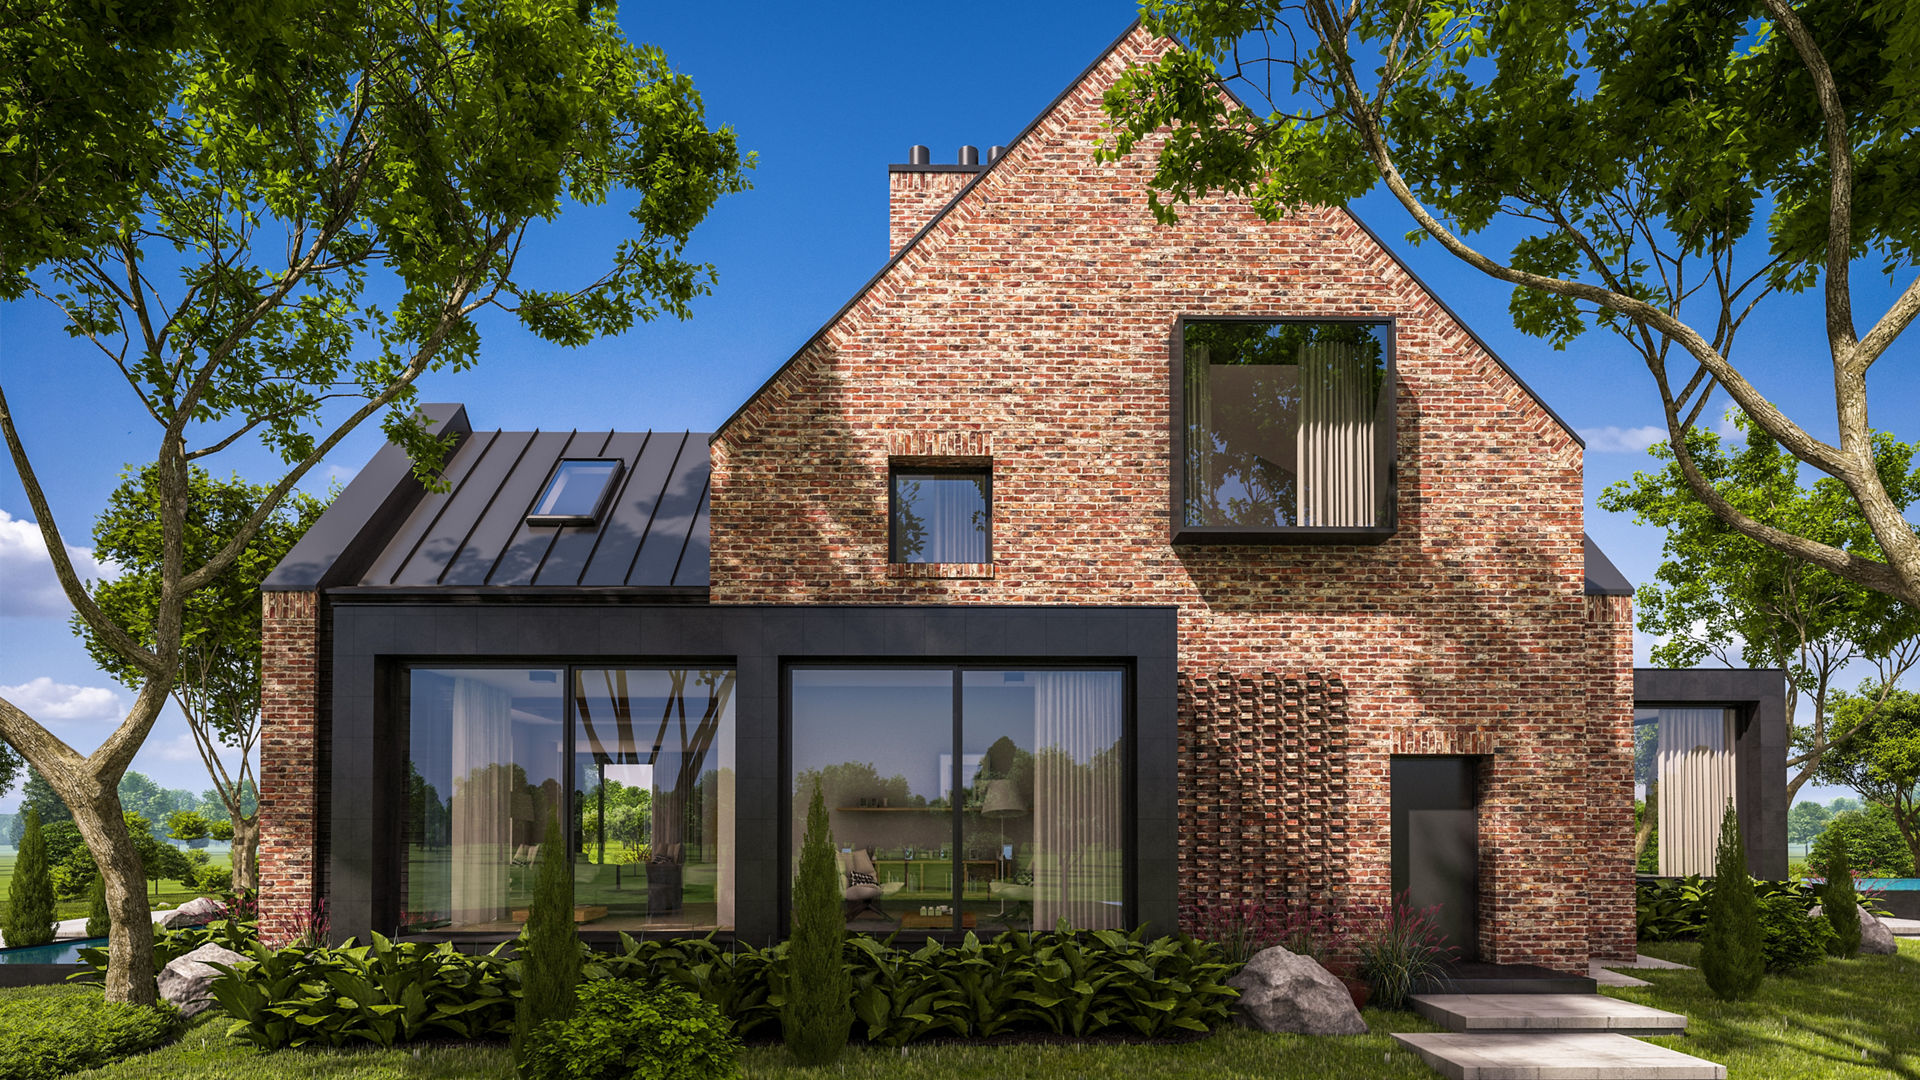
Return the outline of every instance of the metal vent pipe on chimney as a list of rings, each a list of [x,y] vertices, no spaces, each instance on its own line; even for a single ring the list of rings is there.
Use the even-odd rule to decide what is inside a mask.
[[[965,166],[977,166],[979,162],[979,152],[977,147],[972,145],[962,145],[959,149],[958,164]]]
[[[909,157],[909,163],[913,165],[931,165],[931,152],[928,146],[915,144],[910,148]]]
[[[989,148],[988,153],[988,162],[990,164],[996,161],[1005,153],[1006,149],[1005,145],[994,145]]]

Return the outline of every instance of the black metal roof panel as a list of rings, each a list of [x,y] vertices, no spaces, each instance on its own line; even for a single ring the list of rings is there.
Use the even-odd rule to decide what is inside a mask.
[[[1606,556],[1589,535],[1583,534],[1583,548],[1585,564],[1585,587],[1585,595],[1630,596],[1636,595],[1634,587]]]
[[[345,541],[282,563],[268,589],[348,587],[449,589],[706,588],[709,583],[707,434],[683,432],[493,431],[468,433],[443,466],[446,490],[433,493],[408,480],[405,459],[395,446],[382,449],[390,468],[362,470],[326,517],[342,517],[328,532],[365,536],[351,558],[341,558]],[[561,460],[575,458],[613,458],[623,463],[615,488],[597,522],[589,525],[531,525],[526,520]],[[381,521],[367,521],[366,508],[377,505],[387,507]],[[387,495],[405,488],[403,500]]]

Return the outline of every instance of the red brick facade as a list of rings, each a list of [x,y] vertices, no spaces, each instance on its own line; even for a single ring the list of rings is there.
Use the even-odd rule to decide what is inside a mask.
[[[316,728],[320,696],[318,676],[319,626],[317,595],[310,592],[263,592],[262,715],[259,818],[260,930],[263,941],[280,942],[300,934],[314,910],[319,888],[316,821],[319,773]]]
[[[889,256],[897,254],[915,234],[933,218],[975,174],[968,172],[944,171],[907,171],[890,173],[889,234]]]
[[[1389,889],[1388,774],[1393,753],[1481,754],[1482,958],[1584,971],[1590,951],[1616,955],[1632,938],[1631,837],[1629,601],[1583,597],[1581,450],[1574,438],[1345,212],[1328,208],[1265,224],[1239,199],[1216,199],[1184,209],[1179,226],[1157,227],[1145,208],[1151,143],[1121,164],[1095,164],[1103,91],[1125,66],[1168,46],[1136,30],[1048,113],[871,288],[719,433],[712,448],[712,597],[715,603],[1172,604],[1180,608],[1183,899],[1335,890],[1360,910],[1384,907]],[[1169,333],[1183,313],[1393,319],[1399,380],[1399,533],[1380,547],[1173,547],[1168,541]],[[993,565],[962,574],[904,573],[887,563],[887,474],[890,456],[990,457],[993,471]],[[892,237],[924,217],[931,189],[896,204]]]

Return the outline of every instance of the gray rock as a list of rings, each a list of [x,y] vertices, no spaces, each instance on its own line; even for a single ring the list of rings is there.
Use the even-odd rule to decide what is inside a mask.
[[[158,976],[157,985],[160,996],[180,1009],[184,1017],[191,1018],[215,1005],[209,991],[210,982],[221,974],[207,962],[216,962],[230,966],[252,962],[252,958],[212,943],[200,947],[171,961]]]
[[[1286,1032],[1319,1035],[1356,1035],[1369,1031],[1345,985],[1314,960],[1276,946],[1257,953],[1240,972],[1226,981],[1241,992],[1236,1016],[1240,1023],[1269,1032]]]
[[[174,929],[205,924],[224,915],[225,907],[218,901],[202,897],[187,902],[161,918],[158,924],[165,929]]]
[[[1892,955],[1897,953],[1897,945],[1891,930],[1878,918],[1871,915],[1862,908],[1856,908],[1861,924],[1861,941],[1860,950],[1861,954]],[[1816,905],[1809,911],[1809,917],[1824,918],[1822,905]]]

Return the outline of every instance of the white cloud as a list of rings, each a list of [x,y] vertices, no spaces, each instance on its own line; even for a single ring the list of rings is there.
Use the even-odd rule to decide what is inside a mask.
[[[0,687],[0,695],[42,723],[101,721],[118,720],[124,712],[119,695],[110,689],[58,683],[42,675],[22,685]]]
[[[1741,433],[1735,419],[1742,414],[1738,405],[1730,405],[1723,413],[1715,431],[1724,439],[1740,437]]]
[[[65,616],[71,608],[54,572],[41,532],[35,523],[15,518],[0,508],[0,616]],[[93,550],[68,544],[66,550],[77,574],[84,580],[109,578],[118,574],[118,566],[95,560]]]
[[[1609,453],[1643,453],[1653,445],[1668,441],[1665,427],[1648,426],[1624,428],[1616,426],[1583,429],[1578,433],[1586,440],[1588,452]]]

